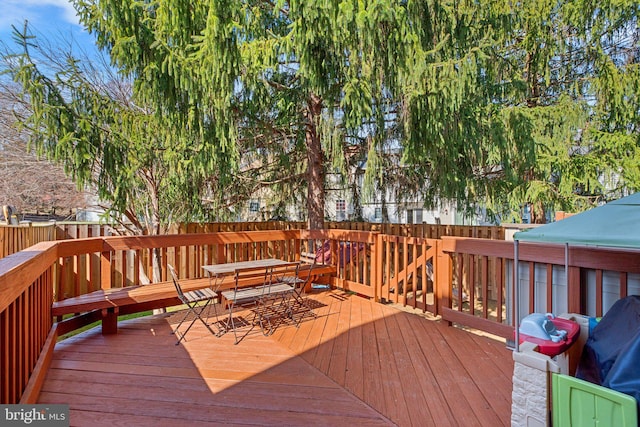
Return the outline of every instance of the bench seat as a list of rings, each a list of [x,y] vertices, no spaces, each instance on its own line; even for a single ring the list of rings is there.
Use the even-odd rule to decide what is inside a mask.
[[[173,282],[161,282],[152,284],[100,290],[54,302],[52,306],[52,316],[59,316],[96,311],[100,311],[103,334],[117,333],[117,315],[128,314],[177,305],[181,305]],[[210,286],[210,281],[207,277],[198,279],[181,279],[181,285],[184,292],[200,289]],[[314,265],[313,270],[313,276],[336,274],[336,267],[329,265]],[[218,281],[220,285],[217,291],[223,291],[234,287],[234,276],[230,275],[222,278]],[[304,264],[300,267],[299,276],[308,277],[310,265]],[[259,277],[245,281],[242,285],[253,286],[261,283]]]

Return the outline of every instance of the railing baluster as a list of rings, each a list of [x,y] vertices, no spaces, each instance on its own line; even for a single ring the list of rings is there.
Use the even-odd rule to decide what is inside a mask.
[[[504,288],[505,266],[502,258],[495,258],[495,280],[497,292],[496,303],[496,321],[499,323],[503,323],[504,317],[503,309],[504,293]]]
[[[620,285],[619,290],[620,294],[620,298],[625,298],[628,294],[628,276],[626,272],[620,272]]]
[[[600,318],[603,314],[603,272],[601,269],[597,269],[596,272],[596,312],[596,316]]]
[[[535,302],[536,304],[535,295],[535,291],[536,287],[535,285],[536,281],[535,276],[535,262],[528,262],[529,272],[529,295],[528,299],[529,303],[529,313],[532,313],[536,311]]]
[[[552,285],[553,279],[553,264],[547,264],[546,271],[546,307],[545,312],[554,312],[553,305],[553,289]]]

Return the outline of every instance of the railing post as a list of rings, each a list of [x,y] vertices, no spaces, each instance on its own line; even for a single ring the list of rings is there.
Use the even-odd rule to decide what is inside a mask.
[[[582,308],[581,297],[580,274],[580,267],[570,266],[567,273],[568,277],[567,293],[568,311],[570,313],[583,313]],[[602,296],[597,296],[600,298]]]
[[[300,234],[302,233],[299,233],[299,237],[295,240],[294,245],[294,251],[293,255],[294,257],[294,261],[298,261],[300,260],[301,248],[302,247],[301,242],[302,237]]]
[[[452,276],[453,278],[451,256],[443,250],[443,241],[439,238],[436,242],[436,255],[434,265],[434,286],[435,296],[434,300],[435,310],[435,315],[440,315],[442,307],[451,308],[451,302]]]
[[[111,251],[103,251],[101,254],[101,289],[105,290],[112,288],[111,276],[112,278],[111,271]]]
[[[330,240],[330,247],[331,259],[330,263],[337,266],[338,268],[338,274],[340,274],[340,270],[342,269],[340,265],[340,258],[338,252],[338,245],[336,240]]]
[[[372,268],[373,277],[372,278],[374,297],[374,302],[380,302],[383,273],[383,250],[382,233],[376,232],[374,234],[375,238],[371,250],[371,259],[373,263]]]
[[[227,262],[227,255],[225,251],[226,246],[223,244],[218,244],[217,247],[217,251],[216,256],[215,263],[222,263]]]

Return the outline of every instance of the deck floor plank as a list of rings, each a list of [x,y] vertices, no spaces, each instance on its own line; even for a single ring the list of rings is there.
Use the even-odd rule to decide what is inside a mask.
[[[500,370],[488,353],[489,348],[495,348],[494,343],[490,342],[481,342],[471,339],[470,341],[465,335],[464,339],[458,340],[459,348],[463,350],[456,353],[465,367],[466,371],[471,379],[477,384],[485,384],[488,386],[478,389],[487,401],[490,401],[492,407],[506,411],[510,411],[511,403],[512,380],[502,375]]]
[[[364,304],[362,307],[363,325],[362,327],[365,338],[363,342],[363,354],[369,355],[363,359],[363,368],[365,372],[382,372],[382,367],[381,361],[378,355],[378,343],[375,334],[374,319],[379,320],[373,310],[376,306],[372,304]],[[386,406],[385,394],[383,392],[383,379],[381,375],[368,375],[364,374],[363,385],[363,394],[362,399],[378,411],[383,411]]]
[[[217,339],[196,322],[184,342],[176,347],[171,328],[181,318],[179,313],[152,316],[120,322],[118,335],[104,336],[95,328],[58,343],[38,403],[68,403],[71,409],[71,425],[145,426],[290,425],[391,425],[405,426],[509,425],[512,363],[511,354],[502,343],[339,291],[308,294],[318,317],[305,316],[297,329],[293,324],[281,324],[272,336],[265,336],[255,326],[237,346],[230,332]]]
[[[400,379],[399,370],[406,368],[403,366],[398,366],[394,357],[394,343],[393,336],[397,331],[387,315],[387,310],[382,306],[376,308],[380,309],[384,317],[374,323],[375,331],[375,337],[378,344],[378,353],[380,357],[381,366],[380,375],[382,376],[386,405],[383,413],[388,414],[389,418],[395,421],[400,425],[411,425],[409,413],[409,410],[404,399],[404,388]]]
[[[419,425],[423,423],[427,425],[441,425],[439,417],[433,418],[430,411],[429,406],[424,404],[430,396],[425,391],[420,383],[419,379],[424,373],[424,371],[415,369],[414,360],[420,356],[416,348],[409,348],[408,343],[412,340],[413,331],[407,328],[405,323],[406,317],[391,315],[386,318],[390,330],[394,331],[392,338],[392,355],[397,368],[397,375],[398,379],[402,385],[403,399],[406,404],[408,414],[412,425]]]
[[[419,401],[420,396],[416,393],[416,403],[410,406],[422,407],[428,411],[430,423],[428,424],[442,426],[455,426],[456,422],[446,398],[439,387],[436,377],[439,373],[432,369],[430,362],[432,358],[430,353],[425,350],[425,342],[420,333],[420,329],[413,326],[412,318],[408,318],[405,326],[411,326],[401,328],[400,331],[402,335],[404,344],[411,358],[411,366],[415,385],[422,391],[423,401]],[[425,413],[424,418],[428,417]]]
[[[336,336],[340,319],[339,314],[342,301],[338,298],[329,298],[326,309],[319,312],[319,319],[324,320],[324,326],[321,331],[318,345],[314,348],[306,350],[302,357],[311,364],[317,368],[322,372],[326,374],[328,371],[335,340],[331,338]],[[317,318],[314,323],[318,322]]]
[[[329,361],[328,369],[325,373],[331,378],[335,380],[341,387],[345,387],[345,377],[348,348],[348,340],[350,324],[351,310],[352,304],[349,303],[350,298],[346,297],[344,301],[341,300],[338,305],[339,309],[339,315],[337,329],[333,339],[326,341],[331,343],[332,349]]]
[[[457,354],[457,347],[459,337],[457,333],[466,334],[466,332],[451,328],[453,331],[448,331],[449,327],[438,325],[427,325],[422,323],[417,326],[431,338],[430,355],[429,360],[433,370],[438,373],[436,377],[440,389],[443,393],[447,402],[456,418],[462,425],[501,425],[499,421],[492,420],[492,424],[486,424],[486,421],[478,417],[474,410],[477,406],[477,399],[481,397],[476,386],[468,376],[467,372],[460,363]],[[503,419],[502,425],[508,425]],[[491,387],[487,384],[482,387]]]
[[[348,339],[347,355],[345,373],[345,388],[362,399],[363,394],[364,380],[363,362],[368,356],[363,354],[362,309],[362,304],[352,304],[350,315],[350,325]]]

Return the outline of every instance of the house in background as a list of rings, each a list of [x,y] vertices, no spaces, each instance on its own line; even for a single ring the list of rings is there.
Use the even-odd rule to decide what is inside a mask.
[[[345,176],[338,170],[327,171],[325,178],[325,220],[330,221],[363,221],[373,223],[426,224],[460,225],[495,225],[496,223],[490,220],[481,208],[472,216],[467,216],[456,208],[455,203],[443,202],[435,209],[426,209],[420,195],[408,200],[398,200],[397,189],[389,188],[367,199],[363,197],[364,177],[368,162],[364,160],[350,167],[349,176]],[[282,205],[282,197],[274,197],[271,189],[262,187],[235,209],[233,216],[236,221],[261,221],[276,220],[307,221],[306,197],[302,196],[298,198],[291,196],[286,204]],[[400,159],[401,153],[399,149],[393,149],[387,158],[401,170]]]
[[[353,174],[356,184],[352,186],[344,183],[339,174],[327,174],[328,183],[325,198],[325,216],[329,219],[335,221],[356,221],[361,220],[373,223],[383,223],[418,224],[422,223],[452,225],[479,225],[494,224],[489,222],[483,212],[480,212],[472,218],[466,216],[456,209],[455,205],[447,202],[441,202],[439,209],[425,209],[423,201],[418,195],[411,200],[397,200],[395,191],[391,188],[386,189],[385,193],[380,192],[375,195],[373,200],[364,200],[360,201],[361,211],[361,218],[358,218],[357,205],[354,201],[354,194],[361,195],[364,184],[364,172],[367,162],[363,162]]]
[[[481,210],[471,218],[456,209],[455,204],[443,202],[438,209],[426,209],[423,202],[419,197],[406,201],[397,201],[394,189],[387,189],[384,195],[380,193],[376,194],[373,200],[362,200],[359,204],[354,202],[354,197],[360,197],[364,185],[363,178],[367,162],[363,162],[352,175],[349,179],[355,180],[350,183],[337,172],[327,173],[325,185],[325,219],[329,221],[361,221],[377,223],[422,224],[420,223],[451,225],[494,225]],[[271,201],[270,190],[262,188],[235,211],[235,221],[258,221],[277,220],[306,221],[306,200],[302,199],[289,201],[286,206],[276,206]]]

